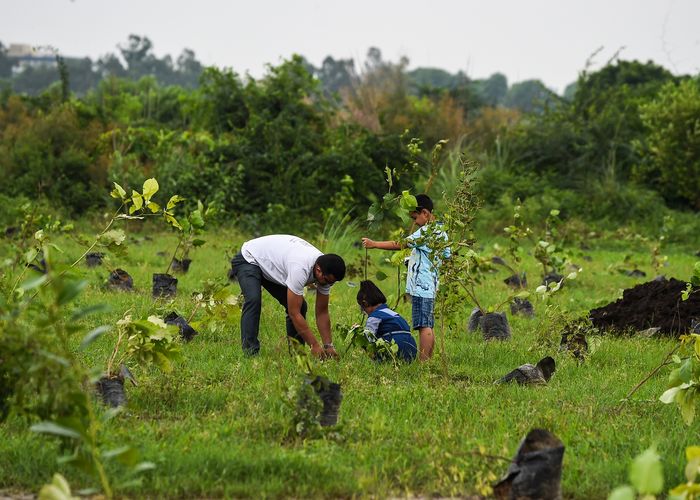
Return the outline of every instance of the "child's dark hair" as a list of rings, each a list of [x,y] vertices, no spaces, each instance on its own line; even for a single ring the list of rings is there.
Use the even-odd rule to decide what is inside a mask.
[[[432,199],[428,195],[424,194],[419,194],[415,196],[417,204],[416,208],[416,212],[420,212],[423,209],[425,209],[432,213],[434,206]]]
[[[374,306],[382,304],[386,302],[386,297],[378,287],[370,280],[361,281],[359,290],[357,294],[357,301],[360,306]]]

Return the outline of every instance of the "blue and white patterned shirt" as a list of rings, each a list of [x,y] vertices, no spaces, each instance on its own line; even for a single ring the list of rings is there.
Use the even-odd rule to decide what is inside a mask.
[[[386,335],[400,333],[410,333],[410,328],[406,320],[396,312],[391,309],[385,304],[381,304],[379,307],[369,314],[365,329],[371,331],[377,338],[381,338]]]
[[[432,251],[425,241],[430,233],[427,231],[433,231],[436,237],[446,241],[448,238],[446,233],[442,228],[442,223],[437,222],[433,222],[422,226],[407,238],[408,247],[413,248],[409,258],[407,279],[406,286],[406,292],[412,296],[416,296],[426,298],[435,298],[439,282],[438,273],[438,267],[441,261],[433,262],[431,257]],[[451,253],[448,247],[443,252],[442,259],[450,258]]]

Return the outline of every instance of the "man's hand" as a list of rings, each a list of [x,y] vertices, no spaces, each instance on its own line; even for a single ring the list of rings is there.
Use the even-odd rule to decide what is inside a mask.
[[[360,240],[362,241],[362,246],[365,248],[372,249],[370,248],[375,248],[375,242],[368,238],[364,237]]]
[[[326,347],[324,350],[327,357],[330,358],[335,359],[335,360],[339,359],[339,356],[337,352],[334,347]]]
[[[319,343],[315,343],[311,345],[311,351],[314,356],[318,358],[324,360],[327,356],[326,351]]]

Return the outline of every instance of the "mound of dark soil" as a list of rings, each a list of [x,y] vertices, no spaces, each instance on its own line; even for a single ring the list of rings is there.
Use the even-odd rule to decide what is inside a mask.
[[[686,282],[673,279],[662,281],[652,281],[638,285],[630,289],[624,290],[622,299],[603,307],[591,310],[589,314],[592,324],[600,329],[620,332],[631,329],[639,331],[654,327],[660,328],[660,333],[675,336],[688,332],[691,328],[692,320],[700,317],[700,293],[692,293],[686,302],[681,300],[681,292],[686,289]]]

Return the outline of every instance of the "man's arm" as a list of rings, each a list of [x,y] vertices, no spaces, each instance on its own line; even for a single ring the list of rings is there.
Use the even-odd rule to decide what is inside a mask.
[[[332,342],[331,326],[330,317],[328,309],[329,301],[329,295],[317,293],[316,298],[315,310],[316,322],[319,332],[324,344],[331,344]]]
[[[324,356],[324,350],[311,330],[307,322],[301,313],[301,308],[303,301],[303,296],[296,294],[287,288],[287,302],[288,314],[296,330],[304,340],[311,348],[313,355]]]

